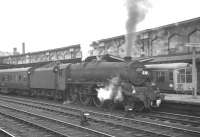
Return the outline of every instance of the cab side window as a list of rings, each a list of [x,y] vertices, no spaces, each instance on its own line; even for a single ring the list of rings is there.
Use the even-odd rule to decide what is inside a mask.
[[[165,72],[156,72],[156,81],[159,82],[164,82],[165,80]]]

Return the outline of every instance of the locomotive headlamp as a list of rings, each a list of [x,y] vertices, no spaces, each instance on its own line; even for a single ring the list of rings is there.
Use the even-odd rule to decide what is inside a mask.
[[[84,116],[89,116],[90,114],[86,112],[85,111]]]
[[[132,111],[134,109],[132,108],[128,108],[128,111]]]
[[[29,76],[31,73],[29,70],[28,72]]]
[[[156,104],[158,108],[159,107],[161,103],[161,99],[157,99],[159,100],[156,100]]]
[[[170,88],[173,88],[173,84],[171,82],[169,85]]]
[[[136,90],[134,88],[132,91],[132,94],[135,94],[136,92]]]
[[[148,75],[149,74],[148,71],[143,70],[142,73],[144,75]]]

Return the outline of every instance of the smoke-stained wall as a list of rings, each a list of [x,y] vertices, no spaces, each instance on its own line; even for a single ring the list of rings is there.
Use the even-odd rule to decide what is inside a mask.
[[[186,46],[185,45],[190,42],[200,43],[200,17],[198,18],[197,18],[164,26],[156,28],[146,30],[138,32],[135,33],[135,38],[132,39],[134,47],[135,48],[131,50],[131,57],[148,56],[171,55],[177,54],[190,53],[192,49]],[[94,55],[110,54],[122,57],[126,56],[126,49],[125,45],[126,41],[125,35],[121,35],[123,36],[119,36],[111,38],[100,40],[95,42],[95,44],[91,44],[92,48],[93,46],[93,51]],[[200,48],[197,48],[197,52],[200,52]]]
[[[95,55],[93,56],[100,55],[109,54],[122,57],[125,56],[126,52],[125,51],[125,36],[117,36],[119,37],[115,37],[107,39],[101,40],[94,42],[90,45],[93,49],[91,53],[91,55]]]

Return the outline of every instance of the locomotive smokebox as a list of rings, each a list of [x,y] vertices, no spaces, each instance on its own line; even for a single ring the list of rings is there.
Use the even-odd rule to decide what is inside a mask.
[[[128,56],[124,57],[124,60],[127,62],[131,62],[132,61],[132,57],[131,56]]]

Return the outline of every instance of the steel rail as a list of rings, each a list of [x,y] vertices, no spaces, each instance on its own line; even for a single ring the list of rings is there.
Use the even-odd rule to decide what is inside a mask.
[[[191,130],[183,128],[181,128],[173,126],[165,125],[157,123],[151,122],[140,120],[138,120],[130,118],[126,118],[114,115],[102,113],[98,113],[91,111],[86,111],[89,113],[95,115],[104,115],[104,116],[113,118],[118,119],[122,119],[124,120],[138,122],[148,124],[159,126],[171,129],[181,130],[181,131],[194,133],[196,134],[200,134],[200,132],[198,131]],[[59,107],[64,109],[68,109],[78,111],[82,111],[75,108],[61,107],[63,106],[52,104],[41,102],[40,103],[33,101],[28,100],[27,102],[37,103],[41,105],[43,104],[50,105],[55,107]],[[145,130],[147,131],[145,132],[151,132],[152,134],[152,131]],[[167,134],[164,135],[168,136]],[[137,129],[140,130],[142,129]],[[164,134],[159,134],[162,135]]]
[[[16,136],[11,133],[7,131],[1,127],[0,128],[0,133],[4,134],[5,135],[7,136],[5,137],[14,137]]]
[[[15,108],[13,108],[7,105],[4,105],[0,104],[1,107],[4,107],[18,112],[22,112],[26,114],[42,118],[48,120],[54,121],[59,123],[65,125],[78,129],[83,130],[88,132],[93,133],[99,136],[108,137],[114,137],[116,136],[111,135],[101,132],[91,129],[77,125],[67,122],[66,122],[56,119],[45,116],[39,114],[35,114],[24,110],[20,110]],[[34,123],[34,125],[39,126],[37,127],[41,126],[40,127],[48,130],[49,131],[53,131],[53,132],[55,131],[51,129],[43,126],[42,125],[38,125]],[[56,131],[54,132],[57,133],[61,135],[62,136],[70,137],[68,136],[70,135],[66,135]],[[23,119],[19,119],[22,120],[25,122]],[[31,122],[28,122],[29,123],[31,124]]]

